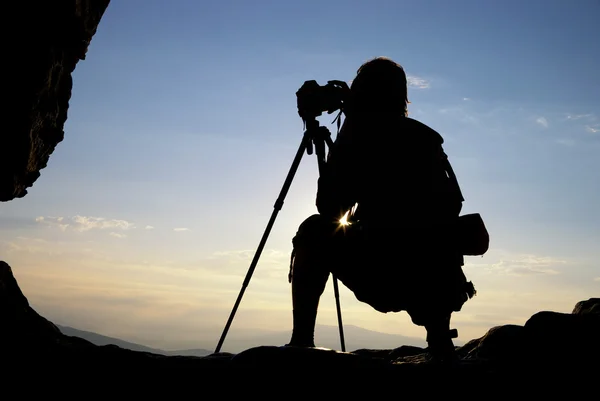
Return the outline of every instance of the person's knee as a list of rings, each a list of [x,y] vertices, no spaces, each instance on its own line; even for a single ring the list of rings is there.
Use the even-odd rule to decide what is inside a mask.
[[[293,239],[293,254],[290,268],[289,281],[297,284],[310,286],[315,284],[319,287],[324,286],[330,273],[328,259],[330,252],[328,248],[328,241],[329,235],[326,225],[322,216],[318,214],[314,214],[303,221],[299,227],[296,235]]]
[[[307,218],[300,224],[298,229],[298,233],[310,233],[317,232],[321,231],[324,227],[324,219],[322,215],[318,214],[313,214]]]
[[[323,241],[327,238],[327,227],[322,216],[318,214],[314,214],[303,221],[298,228],[297,232],[292,241],[295,249],[303,247],[309,247],[313,248],[322,245]]]

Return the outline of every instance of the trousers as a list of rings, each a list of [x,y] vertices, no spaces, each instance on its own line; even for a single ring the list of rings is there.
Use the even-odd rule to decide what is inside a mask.
[[[405,236],[365,232],[360,225],[341,226],[338,222],[330,221],[317,213],[303,221],[293,239],[293,247],[289,278],[292,283],[294,308],[302,307],[299,300],[310,300],[307,308],[312,309],[317,307],[319,297],[323,292],[331,273],[351,290],[359,301],[366,303],[378,311],[384,313],[406,311],[415,325],[424,326],[448,317],[452,312],[460,311],[464,303],[476,293],[472,283],[467,281],[462,268],[462,257],[453,253],[443,246],[436,247],[430,242],[423,246],[417,244],[421,238],[406,239]]]

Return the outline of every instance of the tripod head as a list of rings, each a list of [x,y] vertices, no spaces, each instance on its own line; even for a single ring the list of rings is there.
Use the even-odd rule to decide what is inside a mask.
[[[333,122],[337,121],[339,131],[340,123],[340,117],[349,98],[350,90],[346,82],[342,81],[332,80],[323,86],[319,85],[315,80],[307,80],[299,89],[296,93],[297,99],[298,114],[302,118],[305,129],[306,127],[304,142],[307,154],[312,155],[314,146],[317,154],[319,165],[319,171],[322,171],[325,161],[325,144],[331,147],[333,143],[329,130],[325,127],[320,126],[317,118],[324,112],[331,114],[337,110],[341,111]]]
[[[328,128],[320,125],[315,116],[309,119],[304,121],[306,129],[303,138],[301,147],[304,147],[308,155],[313,155],[313,146],[316,153],[320,175],[323,173],[326,161],[326,154],[325,145],[331,148],[333,144],[333,140],[331,138],[331,134]]]

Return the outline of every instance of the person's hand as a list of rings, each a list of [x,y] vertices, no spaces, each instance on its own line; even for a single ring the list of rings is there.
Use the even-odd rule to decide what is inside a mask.
[[[348,95],[350,91],[350,87],[349,87],[347,82],[346,81],[336,80],[331,80],[327,82],[329,83],[327,84],[332,84],[337,86],[338,87],[343,90],[345,95]]]
[[[327,85],[333,85],[337,88],[341,90],[341,96],[343,100],[343,107],[345,113],[350,99],[350,94],[351,94],[349,85],[346,81],[336,80],[330,80]],[[333,122],[337,120],[338,124],[338,132],[340,128],[340,121],[341,111]],[[333,110],[332,112],[328,112],[328,114],[332,114]]]

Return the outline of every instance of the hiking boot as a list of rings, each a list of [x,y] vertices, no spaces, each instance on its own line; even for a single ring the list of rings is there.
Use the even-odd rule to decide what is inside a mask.
[[[456,329],[450,330],[446,325],[439,326],[426,326],[427,330],[427,338],[428,346],[427,350],[434,362],[449,363],[458,361],[458,356],[454,345],[452,339],[458,337],[458,333]]]

